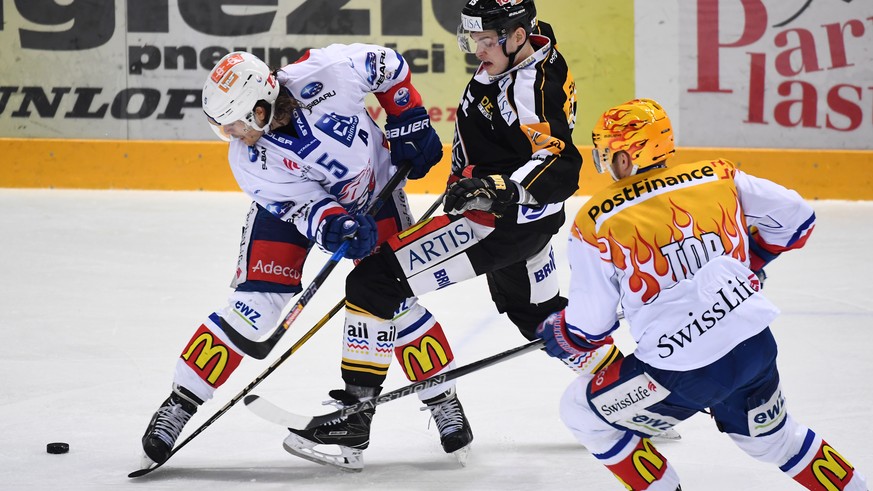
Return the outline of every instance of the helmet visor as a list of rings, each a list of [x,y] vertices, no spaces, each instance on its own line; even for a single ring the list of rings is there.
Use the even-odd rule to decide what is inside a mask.
[[[507,36],[498,36],[496,31],[491,30],[487,31],[475,30],[471,30],[463,23],[457,27],[457,38],[459,49],[465,53],[474,54],[480,49],[486,50],[505,43]]]
[[[596,171],[601,174],[610,169],[610,165],[611,159],[609,148],[605,148],[599,149],[595,146],[592,151],[592,158]]]
[[[237,138],[242,134],[252,130],[246,123],[241,120],[239,120],[229,124],[223,125],[218,124],[215,120],[207,115],[209,125],[213,132],[222,140],[226,142],[229,142]]]

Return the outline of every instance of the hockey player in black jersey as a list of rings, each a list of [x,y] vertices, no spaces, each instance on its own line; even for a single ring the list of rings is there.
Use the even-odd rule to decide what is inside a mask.
[[[385,380],[392,350],[412,382],[433,376],[453,368],[453,357],[440,324],[421,304],[403,305],[404,300],[485,274],[495,306],[509,317],[525,338],[533,340],[535,328],[553,312],[563,309],[568,302],[560,293],[550,240],[565,221],[564,201],[577,191],[582,158],[571,138],[576,106],[575,82],[562,55],[557,51],[551,27],[537,20],[534,0],[469,0],[462,11],[457,40],[462,50],[476,55],[482,63],[463,92],[457,113],[452,156],[452,169],[444,205],[445,213],[412,230],[392,236],[378,253],[362,260],[347,278],[342,370],[345,389],[330,392],[340,406],[377,397]],[[284,445],[288,451],[307,459],[351,470],[362,469],[362,450],[368,447],[372,409],[311,430],[292,430]],[[437,425],[445,452],[458,454],[462,462],[473,436],[452,381],[420,394]],[[564,362],[582,373],[596,371],[622,355],[614,346],[610,345]],[[315,448],[320,444],[337,444],[342,453],[330,455]],[[405,329],[392,327],[402,318]]]

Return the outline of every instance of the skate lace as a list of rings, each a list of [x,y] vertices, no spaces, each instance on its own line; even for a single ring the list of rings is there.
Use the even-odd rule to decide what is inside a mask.
[[[327,406],[332,406],[338,409],[343,409],[347,406],[342,401],[334,399],[322,401],[322,405]],[[341,416],[333,420],[326,422],[321,425],[322,427],[327,426],[334,426],[344,422],[348,419]]]
[[[464,416],[456,397],[451,399],[437,404],[427,406],[421,410],[429,409],[439,431],[441,436],[445,436],[454,432],[459,431],[463,428]]]
[[[182,406],[171,402],[170,405],[160,407],[158,410],[158,415],[155,422],[154,434],[163,441],[172,447],[180,434],[183,428],[192,415],[186,411]]]

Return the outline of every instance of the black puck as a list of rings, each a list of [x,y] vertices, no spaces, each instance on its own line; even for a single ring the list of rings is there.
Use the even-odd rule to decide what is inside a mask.
[[[46,444],[46,449],[47,453],[52,454],[63,454],[69,452],[69,444],[62,442],[55,442]]]

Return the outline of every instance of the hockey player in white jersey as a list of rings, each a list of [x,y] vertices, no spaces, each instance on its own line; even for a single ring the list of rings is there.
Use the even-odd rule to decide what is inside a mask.
[[[231,294],[226,305],[206,317],[182,351],[174,372],[172,393],[154,415],[142,439],[146,465],[166,462],[182,429],[193,414],[236,369],[244,356],[223,331],[231,329],[253,341],[274,330],[288,301],[301,290],[302,267],[312,244],[334,253],[351,236],[345,257],[359,259],[373,252],[379,241],[413,224],[404,190],[399,186],[374,217],[362,213],[403,161],[412,164],[408,178],[420,178],[442,157],[442,146],[411,80],[409,66],[399,53],[379,45],[335,45],[308,51],[300,60],[273,72],[255,55],[236,51],[222,58],[208,75],[201,100],[210,125],[221,138],[229,142],[228,160],[239,187],[253,200],[245,225]],[[364,96],[372,92],[387,112],[387,137],[367,113]]]
[[[537,330],[550,355],[561,358],[585,353],[607,342],[618,327],[617,307],[623,311],[637,345],[636,351],[592,376],[581,376],[568,387],[561,402],[561,417],[577,439],[630,490],[673,491],[681,488],[677,472],[649,438],[707,408],[718,429],[752,457],[774,465],[799,484],[810,490],[865,491],[866,479],[816,432],[793,419],[787,408],[776,363],[777,346],[769,327],[779,310],[762,295],[760,275],[765,265],[784,252],[803,247],[816,223],[813,209],[795,192],[767,180],[747,175],[729,161],[717,159],[667,167],[664,162],[674,154],[672,126],[660,104],[648,99],[636,99],[605,111],[593,128],[594,160],[599,172],[609,171],[616,182],[596,193],[577,213],[568,248],[571,271],[569,305],[546,320]],[[720,471],[714,460],[713,477]]]

